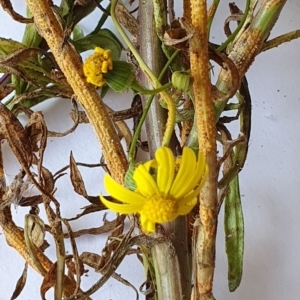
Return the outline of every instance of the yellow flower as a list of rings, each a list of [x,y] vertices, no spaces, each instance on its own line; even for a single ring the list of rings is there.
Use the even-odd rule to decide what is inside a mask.
[[[177,175],[175,171],[175,159],[170,149],[166,147],[162,147],[157,150],[155,154],[155,159],[140,165],[135,170],[133,176],[137,186],[136,191],[131,191],[115,182],[107,173],[104,178],[104,184],[107,191],[112,197],[123,203],[118,204],[105,199],[101,194],[100,197],[105,206],[118,213],[124,214],[139,213],[142,227],[145,232],[154,232],[156,223],[165,223],[174,220],[177,216],[188,214],[197,202],[197,197],[207,177],[208,171],[204,155],[200,152],[197,160],[195,154],[192,149],[185,147],[180,161],[180,165]],[[153,167],[156,172],[153,176]]]
[[[103,77],[103,73],[107,73],[108,71],[113,69],[113,63],[111,57],[111,50],[107,49],[103,49],[99,47],[95,47],[95,53],[88,57],[84,63],[83,66],[84,75],[86,76],[87,80],[87,82],[91,83],[99,87],[102,87],[105,83],[106,82],[104,78]]]

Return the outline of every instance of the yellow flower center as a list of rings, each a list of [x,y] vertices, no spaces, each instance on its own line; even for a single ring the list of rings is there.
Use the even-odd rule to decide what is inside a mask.
[[[154,195],[149,198],[145,199],[145,203],[141,212],[141,214],[145,216],[146,218],[155,223],[165,223],[171,221],[176,218],[178,210],[178,205],[174,198],[172,196],[168,195],[161,194],[157,194],[155,195]]]
[[[100,87],[104,85],[105,84],[105,80],[103,77],[103,73],[107,73],[108,71],[113,69],[113,63],[111,57],[111,50],[107,49],[103,49],[99,47],[95,47],[95,53],[88,57],[84,63],[83,68],[83,70],[88,82]]]

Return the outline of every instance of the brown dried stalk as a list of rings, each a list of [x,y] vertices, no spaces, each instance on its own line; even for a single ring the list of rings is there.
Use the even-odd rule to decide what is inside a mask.
[[[87,83],[82,70],[82,62],[80,56],[72,45],[67,40],[64,33],[47,0],[26,0],[29,8],[34,18],[35,24],[41,36],[44,37],[58,64],[68,81],[74,92],[76,98],[84,108],[90,121],[103,148],[103,153],[107,161],[108,167],[114,179],[122,184],[124,175],[127,169],[127,160],[117,134],[102,101],[94,87]]]
[[[208,64],[209,58],[208,54],[207,27],[207,13],[206,0],[191,0],[191,16],[192,24],[196,31],[190,41],[189,51],[190,55],[191,73],[194,79],[193,87],[195,103],[195,111],[198,131],[199,149],[205,153],[209,170],[208,179],[200,195],[200,207],[199,216],[200,226],[196,237],[195,263],[196,263],[194,299],[214,299],[212,292],[212,285],[214,272],[215,256],[215,241],[217,222],[217,164],[216,131],[214,110]]]

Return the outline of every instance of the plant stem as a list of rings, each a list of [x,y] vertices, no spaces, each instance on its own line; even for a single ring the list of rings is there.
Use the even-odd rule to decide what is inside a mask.
[[[195,260],[196,264],[194,299],[214,299],[212,292],[213,279],[215,262],[215,245],[217,222],[217,160],[216,137],[216,130],[214,112],[214,106],[212,96],[211,85],[209,75],[209,64],[207,32],[207,7],[206,0],[191,0],[191,17],[193,28],[190,28],[191,32],[194,29],[195,32],[189,43],[189,48],[191,68],[191,74],[194,79],[193,85],[195,112],[198,133],[199,149],[205,153],[209,172],[207,181],[200,194],[200,205],[199,216],[200,226],[196,238]]]
[[[181,217],[172,222],[163,225],[163,232],[156,233],[154,237],[166,237],[165,242],[154,245],[151,252],[155,271],[155,277],[157,292],[155,299],[164,300],[185,300],[189,299],[191,287],[191,276],[189,263],[187,233],[187,222],[185,217]],[[166,69],[160,41],[156,34],[153,16],[153,5],[152,1],[140,1],[140,9],[139,13],[140,27],[140,55],[155,75],[163,73],[162,68]],[[150,156],[153,157],[156,149],[161,147],[164,131],[164,125],[166,121],[166,110],[162,108],[158,101],[154,101],[151,106],[147,115],[146,122],[146,128],[149,144],[149,148]],[[141,84],[144,86],[149,86],[149,80],[140,73]],[[173,58],[177,55],[178,51],[174,51]],[[173,60],[171,57],[169,63]]]
[[[119,33],[132,53],[137,61],[142,71],[147,75],[151,82],[154,88],[160,88],[161,84],[149,66],[145,62],[136,49],[118,22],[115,14],[115,10],[118,0],[112,0],[111,5],[111,16],[114,24]],[[168,92],[164,90],[160,92],[161,97],[164,99],[167,104],[168,108],[168,116],[166,126],[161,144],[164,146],[168,146],[173,133],[175,122],[175,107],[174,102],[172,98]],[[143,44],[145,48],[152,45]],[[142,6],[146,6],[146,3],[141,3]],[[151,17],[153,15],[153,11],[152,13]],[[151,29],[154,31],[154,28]]]
[[[229,55],[229,57],[235,64],[238,70],[240,77],[244,76],[256,57],[261,51],[265,41],[279,17],[280,13],[286,2],[286,0],[264,0],[250,25],[235,42],[232,50]],[[222,69],[219,75],[216,85],[221,92],[226,94],[230,90],[231,84],[231,77],[228,71]],[[218,120],[225,107],[227,102],[223,101],[215,102],[216,120]]]
[[[127,169],[128,164],[125,154],[111,120],[106,110],[104,105],[95,88],[88,84],[83,74],[81,57],[76,51],[74,47],[66,39],[64,33],[47,0],[26,0],[29,8],[34,18],[35,23],[41,36],[45,38],[58,64],[72,88],[77,99],[84,108],[91,123],[102,146],[104,156],[107,162],[108,167],[114,179],[120,183],[124,181],[124,175]]]

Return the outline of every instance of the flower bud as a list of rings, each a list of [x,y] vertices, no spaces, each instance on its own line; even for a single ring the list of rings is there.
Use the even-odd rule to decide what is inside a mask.
[[[189,72],[187,72],[175,71],[172,75],[172,83],[175,89],[176,89],[182,92],[186,92],[189,91],[191,83],[192,83],[192,79]]]

